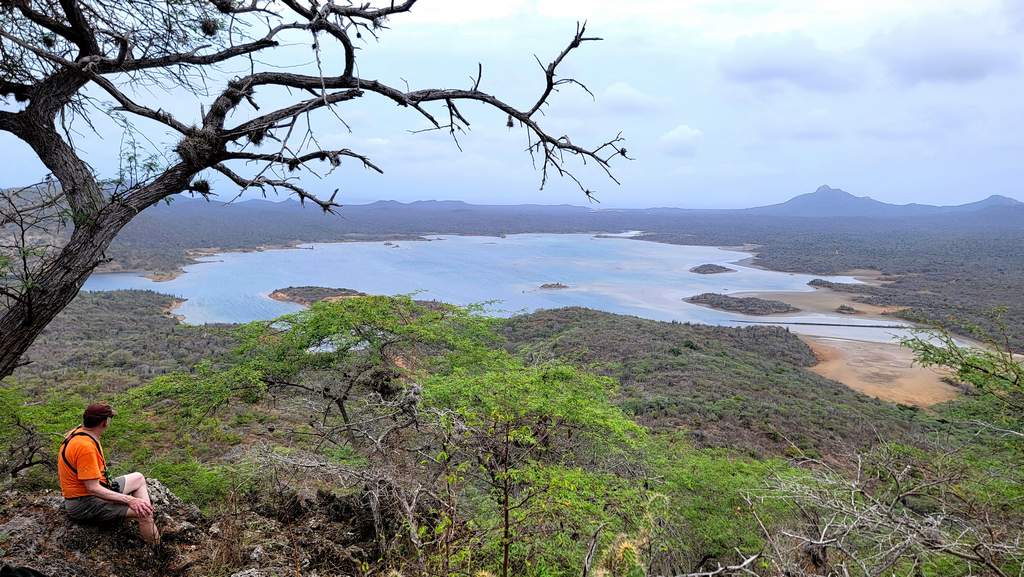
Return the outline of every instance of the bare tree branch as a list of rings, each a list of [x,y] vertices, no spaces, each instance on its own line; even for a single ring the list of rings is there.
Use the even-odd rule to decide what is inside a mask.
[[[333,213],[340,207],[337,186],[329,197],[321,197],[289,173],[298,169],[319,178],[313,162],[328,162],[328,175],[348,158],[379,174],[383,168],[352,147],[321,147],[316,132],[324,121],[316,115],[330,112],[339,125],[351,130],[340,111],[341,105],[371,94],[417,112],[431,130],[447,130],[458,147],[460,134],[471,128],[466,102],[479,103],[520,124],[529,135],[526,149],[538,168],[542,188],[552,172],[572,180],[593,201],[594,193],[566,162],[595,163],[612,181],[611,164],[616,157],[628,158],[620,135],[594,146],[577,145],[568,135],[549,134],[538,121],[543,106],[562,85],[586,86],[573,78],[559,77],[559,67],[578,46],[599,39],[586,35],[586,24],[578,24],[572,39],[543,70],[545,87],[527,106],[517,107],[481,89],[482,63],[469,89],[396,87],[357,75],[357,44],[365,35],[378,40],[388,18],[412,10],[416,1],[340,2],[333,0],[141,0],[126,3],[110,0],[13,0],[0,8],[0,54],[5,64],[0,96],[28,103],[19,111],[0,111],[0,128],[28,143],[55,177],[67,224],[64,247],[46,246],[16,287],[0,281],[10,306],[0,311],[0,376],[9,375],[30,343],[72,297],[105,255],[111,241],[141,210],[184,190],[210,195],[210,184],[198,176],[210,169],[241,189],[279,190]],[[129,168],[111,191],[103,185],[75,148],[73,122],[84,122],[92,130],[96,113],[110,114],[125,131],[133,131],[132,123],[141,117],[171,129],[181,139],[172,147],[180,162],[168,161],[162,170]],[[285,35],[309,36],[316,73],[306,74],[283,69],[256,55],[273,54]],[[199,123],[175,115],[146,98],[172,90],[196,99]],[[260,111],[263,88],[304,92],[305,96],[272,110]],[[324,41],[337,42],[345,54],[339,75],[322,54]],[[247,58],[248,70],[209,93],[226,75],[218,66]],[[245,103],[258,113],[229,127],[228,119]],[[258,165],[245,175],[229,166],[234,160]],[[15,254],[20,242],[34,242],[27,233],[5,245]]]

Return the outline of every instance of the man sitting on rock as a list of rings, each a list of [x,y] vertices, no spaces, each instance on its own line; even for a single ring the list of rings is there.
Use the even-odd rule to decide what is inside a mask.
[[[96,403],[88,406],[84,412],[82,425],[69,432],[62,443],[58,457],[58,474],[63,495],[65,499],[64,506],[67,515],[75,521],[106,524],[123,522],[126,517],[138,519],[143,540],[150,544],[159,544],[160,536],[154,521],[154,512],[149,496],[145,477],[137,471],[116,478],[111,482],[107,475],[105,458],[100,440],[116,413],[110,405],[105,403]]]

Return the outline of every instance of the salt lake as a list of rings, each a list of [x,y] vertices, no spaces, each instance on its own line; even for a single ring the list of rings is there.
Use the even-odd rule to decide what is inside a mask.
[[[427,241],[357,242],[303,245],[291,249],[223,253],[203,258],[172,281],[157,282],[132,273],[97,273],[86,282],[84,290],[148,289],[186,299],[175,312],[188,323],[243,322],[268,319],[302,308],[296,304],[276,301],[267,296],[276,289],[303,285],[350,288],[373,294],[412,294],[421,299],[435,299],[462,305],[487,302],[490,314],[507,315],[547,308],[579,306],[654,319],[737,326],[752,322],[780,322],[803,334],[885,342],[903,330],[863,326],[880,324],[878,320],[836,315],[798,313],[784,316],[754,317],[714,310],[685,302],[685,298],[704,292],[731,293],[758,291],[812,291],[807,282],[816,277],[839,282],[858,282],[849,276],[826,277],[769,271],[738,264],[750,254],[713,247],[673,245],[586,234],[523,234],[504,237],[436,236]],[[691,267],[707,263],[725,265],[737,272],[709,275],[690,272]],[[853,326],[792,325],[788,323],[836,323]],[[569,288],[541,289],[544,283],[561,283]]]

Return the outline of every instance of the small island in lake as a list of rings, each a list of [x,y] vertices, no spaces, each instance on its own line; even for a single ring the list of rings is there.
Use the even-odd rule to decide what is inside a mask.
[[[704,264],[691,268],[690,272],[701,274],[717,274],[731,272],[736,272],[735,270],[727,267],[715,264]]]
[[[351,289],[343,288],[335,288],[311,286],[303,286],[299,287],[289,287],[273,291],[269,296],[272,299],[284,302],[290,302],[307,306],[315,302],[357,296],[365,296],[365,293]]]
[[[540,285],[540,289],[565,289],[569,288],[569,286],[559,282],[553,283],[547,283]]]
[[[735,297],[713,293],[703,293],[684,300],[692,303],[707,306],[711,308],[750,315],[764,315],[799,312],[799,309],[781,301],[761,299],[754,297]]]

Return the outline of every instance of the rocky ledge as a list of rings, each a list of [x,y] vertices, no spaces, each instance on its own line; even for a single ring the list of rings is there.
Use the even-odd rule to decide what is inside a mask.
[[[15,491],[6,491],[0,500],[0,554],[9,566],[29,569],[47,577],[76,577],[82,575],[117,575],[125,577],[138,577],[161,574],[169,569],[173,572],[187,571],[210,538],[205,521],[196,507],[185,504],[159,481],[149,479],[148,489],[157,514],[156,519],[162,534],[162,545],[152,548],[140,540],[137,523],[129,522],[111,528],[77,524],[67,519],[62,507],[63,499],[57,492],[23,494]]]
[[[141,541],[137,523],[128,521],[119,526],[101,527],[77,524],[69,520],[62,509],[63,499],[57,491],[0,490],[0,575],[56,577],[106,576],[129,577],[206,577],[212,575],[236,577],[271,577],[289,575],[336,577],[362,574],[368,560],[381,558],[387,540],[379,533],[375,520],[390,532],[397,531],[403,517],[396,507],[375,506],[367,492],[340,496],[322,490],[306,497],[288,488],[274,492],[257,491],[235,494],[230,507],[206,514],[183,502],[158,480],[148,479],[148,487],[162,535],[161,544],[154,547]]]

